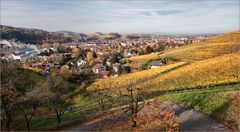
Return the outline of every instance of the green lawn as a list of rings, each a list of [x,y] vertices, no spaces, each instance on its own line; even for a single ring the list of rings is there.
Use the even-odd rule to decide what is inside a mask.
[[[203,91],[201,90],[197,90],[190,92],[168,94],[162,97],[168,100],[172,100],[174,102],[187,105],[200,111],[208,115],[233,128],[234,129],[236,129],[236,123],[240,123],[232,116],[238,113],[234,113],[231,98],[234,94],[238,94],[240,91],[240,86],[238,85],[228,85],[226,86],[216,86],[216,89]],[[239,101],[240,103],[240,100],[235,100]]]
[[[17,89],[22,92],[25,92],[32,89],[36,84],[42,82],[40,81],[44,81],[44,76],[31,70],[27,69],[22,69],[20,70],[19,71],[19,76],[21,77],[18,81],[16,85]]]
[[[81,97],[81,99],[79,103],[75,106],[73,107],[72,111],[68,111],[64,114],[62,118],[62,122],[63,124],[67,122],[70,124],[72,124],[78,120],[84,119],[88,116],[94,113],[98,112],[98,110],[97,106],[92,105],[97,101],[91,96],[87,96],[89,97]],[[40,117],[33,117],[32,121],[31,122],[31,130],[50,130],[57,129],[58,125],[56,117],[53,112],[51,115],[48,115]],[[19,130],[23,131],[27,130],[26,124],[24,119],[19,119],[15,121],[14,128],[14,130]]]

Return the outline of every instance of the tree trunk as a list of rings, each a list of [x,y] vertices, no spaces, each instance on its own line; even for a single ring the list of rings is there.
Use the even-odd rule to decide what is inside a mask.
[[[132,127],[137,127],[137,123],[134,118],[133,116],[132,118]]]
[[[61,116],[59,115],[57,115],[58,124],[62,123],[61,122]]]
[[[27,125],[28,131],[30,131],[30,122],[28,121],[26,121]]]
[[[10,131],[10,125],[11,121],[10,123],[9,119],[7,119],[6,126],[6,130]]]
[[[6,130],[10,131],[8,130],[10,130],[10,126],[12,121],[12,116],[10,110],[8,113],[5,109],[7,121],[6,124]]]
[[[28,131],[30,131],[30,119],[29,121],[27,115],[24,116],[26,122]]]

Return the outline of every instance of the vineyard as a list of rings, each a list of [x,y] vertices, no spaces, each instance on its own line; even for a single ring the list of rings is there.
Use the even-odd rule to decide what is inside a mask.
[[[224,35],[219,35],[214,37],[209,40],[211,42],[235,42],[233,41],[238,42],[240,41],[240,32],[230,32],[232,33],[222,34]]]
[[[175,70],[171,72],[158,77],[145,83],[144,85],[152,85],[152,89],[157,90],[167,90],[188,88],[192,88],[200,86],[205,86],[217,84],[221,84],[235,82],[240,82],[240,68],[239,70],[240,64],[240,60],[239,55],[240,57],[240,52],[236,53],[235,53],[218,57],[201,61],[197,61],[191,64],[181,68]]]
[[[240,52],[236,52],[238,53],[234,53],[214,58],[194,62],[188,65],[183,65],[187,63],[182,62],[165,66],[155,69],[147,70],[126,75],[121,76],[116,78],[104,80],[97,82],[99,88],[104,88],[108,87],[115,88],[121,84],[125,84],[125,85],[143,80],[145,82],[138,83],[139,87],[149,87],[148,90],[153,91],[160,91],[165,90],[163,91],[178,89],[186,89],[193,88],[201,86],[206,86],[218,84],[226,84],[236,82],[240,82],[240,60],[239,55],[240,57]],[[182,66],[168,72],[163,72],[172,68]],[[144,80],[144,78],[148,78],[148,80]]]
[[[129,74],[120,76],[120,77],[113,78],[99,81],[93,84],[89,87],[90,91],[94,85],[98,85],[99,88],[103,88],[110,87],[115,88],[119,85],[124,83],[127,84],[133,83],[146,78],[151,79],[155,77],[156,77],[162,73],[177,67],[183,66],[187,63],[183,62],[179,62],[177,63],[164,66],[154,69],[146,70]]]
[[[215,43],[203,42],[201,43],[193,44],[184,46],[177,49],[171,49],[167,51],[160,55],[160,56],[165,57],[170,57],[186,61],[193,61],[202,60],[219,56],[231,53],[236,53],[234,52],[240,51],[240,43],[234,42]]]
[[[152,53],[150,54],[142,55],[138,56],[134,56],[130,58],[130,61],[133,63],[145,63],[149,60],[154,59],[158,59],[158,54],[160,53]]]

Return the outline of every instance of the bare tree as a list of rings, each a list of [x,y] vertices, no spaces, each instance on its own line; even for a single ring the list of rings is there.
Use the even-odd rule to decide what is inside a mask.
[[[105,85],[103,89],[103,87],[100,88],[100,86],[98,82],[97,81],[94,85],[94,89],[95,87],[93,95],[96,99],[98,103],[98,106],[101,111],[103,111],[107,110],[107,105],[110,104],[113,98],[112,97],[111,92],[110,88],[111,90],[110,83],[109,85]]]
[[[30,123],[32,119],[35,114],[37,106],[41,103],[39,103],[40,101],[36,98],[27,98],[29,99],[25,99],[19,102],[18,104],[18,108],[21,112],[23,115],[24,119],[25,119],[28,131],[30,131]]]
[[[120,103],[121,106],[124,105],[128,106],[124,109],[122,109],[123,111],[119,118],[123,115],[125,114],[130,118],[132,123],[132,127],[137,127],[137,124],[136,117],[139,111],[141,111],[144,106],[146,102],[145,98],[144,97],[146,93],[146,87],[141,87],[141,84],[146,81],[146,79],[142,79],[136,80],[132,78],[128,80],[131,82],[129,83],[130,82],[120,85],[120,88],[117,89],[121,90],[118,92],[119,94],[118,98],[117,98]]]

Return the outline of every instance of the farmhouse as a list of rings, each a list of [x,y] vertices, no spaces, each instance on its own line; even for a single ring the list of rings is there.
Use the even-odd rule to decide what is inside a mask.
[[[149,65],[151,68],[152,69],[157,68],[164,65],[164,63],[160,60],[156,61],[151,61],[149,64]]]

